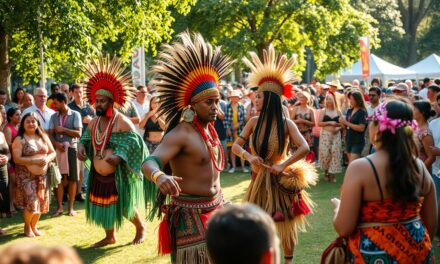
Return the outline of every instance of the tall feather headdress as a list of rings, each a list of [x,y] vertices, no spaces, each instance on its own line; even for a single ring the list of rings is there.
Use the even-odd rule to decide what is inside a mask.
[[[259,87],[258,91],[268,91],[273,92],[280,96],[283,95],[288,98],[292,97],[292,86],[291,82],[295,81],[293,72],[291,71],[291,67],[295,64],[296,60],[293,56],[288,59],[286,55],[276,54],[272,43],[267,50],[263,50],[263,60],[262,62],[255,52],[250,52],[251,61],[245,57],[242,59],[243,63],[250,68],[251,72],[248,77],[248,83],[249,87]]]
[[[219,96],[218,86],[221,79],[231,72],[229,67],[233,62],[229,57],[221,54],[220,47],[214,47],[205,41],[199,33],[192,34],[185,32],[178,35],[178,40],[170,45],[167,44],[162,46],[163,51],[158,56],[156,63],[152,68],[152,72],[156,74],[156,76],[152,83],[156,85],[159,96],[160,107],[158,111],[159,115],[164,115],[168,123],[175,123],[177,119],[181,116],[183,110],[188,107],[191,103],[196,103],[207,98],[214,96]]]
[[[101,53],[97,60],[93,59],[82,69],[87,78],[85,85],[85,90],[84,97],[92,106],[95,105],[97,95],[103,95],[112,99],[116,108],[120,108],[122,110],[126,110],[135,96],[134,94],[136,91],[131,85],[131,76],[130,72],[124,73],[126,67],[123,67],[121,60],[114,55],[111,60],[108,54],[104,58]]]

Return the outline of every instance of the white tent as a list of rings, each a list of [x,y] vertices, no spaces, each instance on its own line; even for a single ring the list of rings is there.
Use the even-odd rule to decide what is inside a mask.
[[[421,61],[407,68],[408,70],[412,70],[417,72],[417,78],[420,79],[427,77],[440,77],[440,57],[435,54],[431,54],[431,55],[427,57]]]
[[[412,70],[405,69],[390,63],[378,57],[373,54],[370,54],[370,80],[373,78],[380,78],[384,83],[389,80],[406,79],[416,79],[416,72]],[[356,79],[362,80],[362,75],[361,62],[360,60],[352,65],[351,68],[345,70],[340,73],[338,78],[336,74],[327,76],[325,81],[330,81],[337,78],[342,82],[350,82]]]

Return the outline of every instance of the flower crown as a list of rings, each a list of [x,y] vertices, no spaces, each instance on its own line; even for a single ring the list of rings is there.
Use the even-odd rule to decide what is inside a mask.
[[[416,130],[417,126],[417,124],[415,120],[410,120],[394,119],[387,117],[386,103],[382,103],[384,104],[379,105],[371,116],[367,117],[367,120],[372,120],[378,122],[378,128],[380,132],[386,131],[387,130],[391,131],[392,134],[395,134],[397,129],[401,127],[411,127],[412,130]]]

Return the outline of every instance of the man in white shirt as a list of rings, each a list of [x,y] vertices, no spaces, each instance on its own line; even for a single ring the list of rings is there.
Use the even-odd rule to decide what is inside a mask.
[[[427,95],[428,91],[427,87],[431,85],[431,81],[430,78],[424,78],[423,83],[423,88],[419,91],[418,95],[424,100],[428,100],[428,96]]]
[[[22,119],[27,113],[34,112],[36,113],[40,123],[46,132],[48,131],[51,117],[55,112],[55,111],[46,106],[47,101],[48,97],[47,94],[47,90],[43,88],[36,88],[34,91],[34,104],[30,107],[24,110],[21,115]]]
[[[133,102],[133,104],[137,111],[141,120],[143,119],[150,109],[150,100],[151,96],[148,92],[147,87],[142,85],[137,87],[136,98]],[[139,128],[139,123],[135,125],[135,126],[139,135],[142,137],[144,136],[144,129]]]

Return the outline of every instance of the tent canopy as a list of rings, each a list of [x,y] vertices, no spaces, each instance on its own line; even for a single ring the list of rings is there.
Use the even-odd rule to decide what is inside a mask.
[[[375,78],[380,78],[384,82],[389,80],[402,79],[416,79],[416,71],[412,70],[405,69],[390,63],[378,57],[373,54],[370,54],[370,79]],[[336,74],[327,76],[326,81],[338,78],[341,82],[350,82],[356,79],[362,80],[362,76],[361,61],[359,60],[349,68],[343,71],[339,75],[339,77],[336,77]]]
[[[440,77],[440,57],[435,54],[431,54],[431,55],[427,57],[421,61],[407,68],[408,70],[412,70],[417,72],[417,78],[420,79],[427,77]]]

